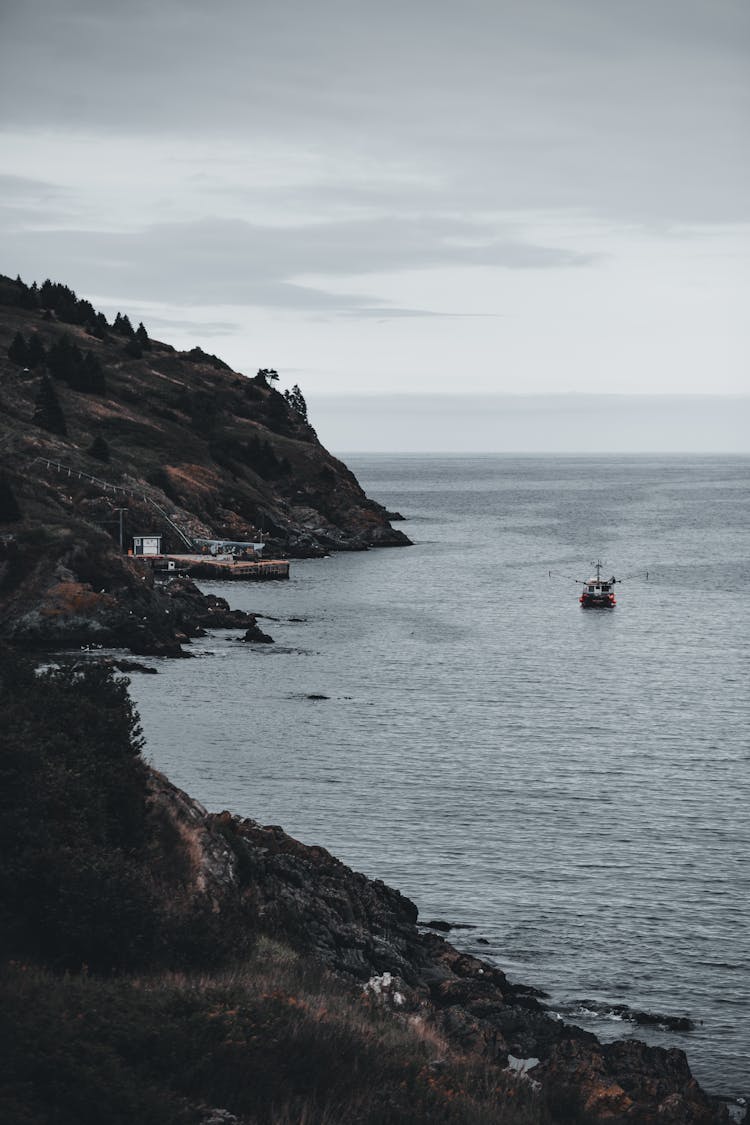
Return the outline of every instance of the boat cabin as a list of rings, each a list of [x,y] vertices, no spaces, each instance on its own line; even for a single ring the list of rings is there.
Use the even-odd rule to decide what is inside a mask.
[[[588,593],[592,595],[597,595],[610,594],[612,587],[611,581],[603,581],[592,578],[585,584],[585,588]]]

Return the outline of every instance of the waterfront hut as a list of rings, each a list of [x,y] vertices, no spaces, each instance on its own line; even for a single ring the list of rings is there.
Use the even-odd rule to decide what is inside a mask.
[[[145,536],[135,536],[133,539],[133,552],[134,556],[156,556],[161,555],[162,551],[161,546],[162,540],[162,536],[158,535],[149,535]]]

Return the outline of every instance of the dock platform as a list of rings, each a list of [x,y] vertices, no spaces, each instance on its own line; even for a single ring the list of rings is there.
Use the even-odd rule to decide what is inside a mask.
[[[260,581],[289,579],[290,562],[285,559],[235,560],[230,557],[215,557],[199,554],[171,554],[167,555],[140,556],[139,561],[148,563],[154,571],[160,574],[184,574],[195,579]]]

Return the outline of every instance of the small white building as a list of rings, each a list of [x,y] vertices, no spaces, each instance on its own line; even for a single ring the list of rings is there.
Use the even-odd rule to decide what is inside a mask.
[[[134,556],[157,556],[162,554],[161,548],[162,536],[154,535],[149,536],[137,536],[133,538],[133,552]]]

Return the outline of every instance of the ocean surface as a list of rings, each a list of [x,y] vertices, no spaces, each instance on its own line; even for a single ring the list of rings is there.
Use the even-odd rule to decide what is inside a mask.
[[[151,761],[205,804],[280,825],[305,842],[322,844],[353,867],[398,887],[418,904],[421,916],[476,925],[451,936],[455,943],[496,961],[512,978],[547,990],[551,1009],[607,1038],[629,1035],[685,1049],[695,1074],[710,1092],[750,1096],[750,750],[748,740],[748,589],[750,585],[750,459],[739,457],[649,457],[356,455],[345,458],[370,495],[408,517],[401,526],[416,545],[293,563],[290,583],[203,585],[240,607],[265,614],[275,646],[247,646],[221,632],[193,644],[198,660],[158,661],[160,676],[132,676]],[[582,610],[573,578],[586,578],[598,556],[619,579],[615,610]],[[665,1015],[690,1015],[697,1027],[687,1034],[635,1026],[612,1012],[620,1004]]]

